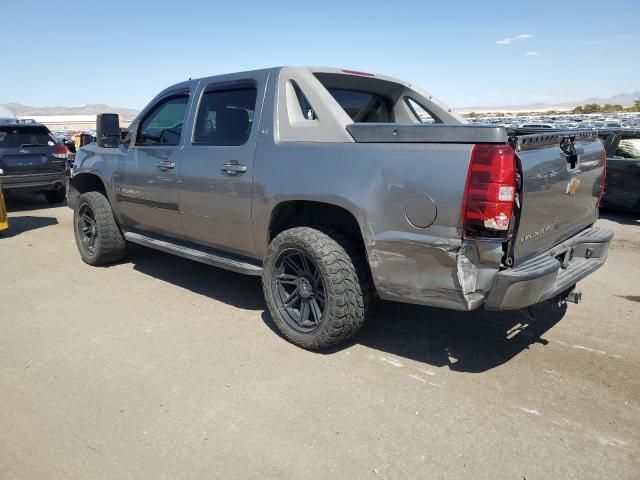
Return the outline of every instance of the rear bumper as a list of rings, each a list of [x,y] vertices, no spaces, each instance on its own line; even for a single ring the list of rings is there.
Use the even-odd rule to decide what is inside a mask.
[[[568,240],[514,268],[498,272],[493,286],[485,302],[485,308],[492,310],[505,310],[523,308],[552,298],[567,290],[604,264],[613,235],[612,230],[596,228],[588,228]]]
[[[56,173],[37,174],[19,175],[7,175],[0,176],[0,184],[5,191],[18,190],[53,190],[63,188],[66,184],[68,177],[67,171]]]

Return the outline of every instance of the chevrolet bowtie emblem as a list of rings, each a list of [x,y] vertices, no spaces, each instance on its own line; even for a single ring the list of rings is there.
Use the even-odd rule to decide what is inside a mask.
[[[579,188],[581,181],[575,178],[572,178],[567,184],[565,193],[568,195],[574,195],[577,191]]]

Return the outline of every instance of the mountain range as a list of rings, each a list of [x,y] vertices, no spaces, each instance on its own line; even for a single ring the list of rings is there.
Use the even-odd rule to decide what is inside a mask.
[[[18,103],[6,103],[1,105],[14,113],[16,116],[21,117],[57,115],[95,115],[99,113],[117,113],[123,120],[132,120],[138,114],[137,110],[128,108],[114,107],[103,104],[90,104],[81,106],[69,107],[60,106],[48,107],[36,107],[25,105]]]
[[[480,106],[470,106],[456,107],[453,109],[461,113],[476,112],[527,112],[531,111],[570,110],[580,105],[596,103],[601,104],[618,104],[626,107],[633,105],[634,101],[640,98],[640,91],[623,93],[604,98],[593,97],[582,100],[559,103],[533,103],[514,105]],[[58,106],[50,107],[36,107],[15,103],[7,103],[0,105],[12,111],[16,115],[22,117],[50,115],[94,115],[100,113],[117,113],[123,120],[132,120],[139,112],[135,109],[111,106],[103,104],[93,104],[71,107]]]

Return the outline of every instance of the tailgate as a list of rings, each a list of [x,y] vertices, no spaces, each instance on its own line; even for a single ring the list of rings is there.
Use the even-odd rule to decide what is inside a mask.
[[[557,133],[521,134],[511,136],[510,141],[517,155],[521,177],[520,200],[520,210],[513,237],[511,248],[513,264],[517,265],[538,253],[545,251],[567,239],[595,222],[597,218],[597,207],[603,170],[603,147],[595,132],[555,132]]]
[[[64,169],[64,161],[54,157],[56,142],[46,127],[36,124],[19,124],[15,125],[0,126],[0,168],[4,171],[4,175],[34,174],[43,173],[57,173]]]
[[[32,174],[43,173],[57,173],[64,169],[65,161],[54,157],[50,146],[38,146],[36,147],[28,147],[17,149],[4,149],[0,148],[0,166],[4,171],[4,175]]]

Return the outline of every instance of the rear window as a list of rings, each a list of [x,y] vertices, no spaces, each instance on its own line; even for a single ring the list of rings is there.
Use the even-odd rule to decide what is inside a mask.
[[[351,118],[356,123],[389,123],[393,122],[392,114],[386,99],[376,94],[362,91],[346,89],[328,88],[328,90],[334,98]]]
[[[4,126],[0,128],[0,148],[17,148],[27,146],[50,146],[56,143],[46,127]]]

